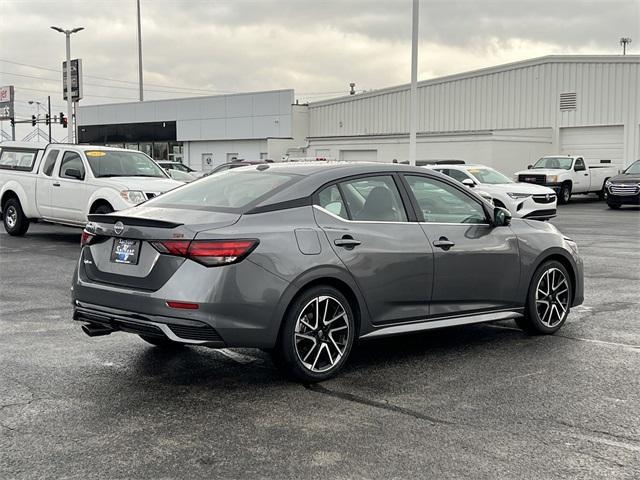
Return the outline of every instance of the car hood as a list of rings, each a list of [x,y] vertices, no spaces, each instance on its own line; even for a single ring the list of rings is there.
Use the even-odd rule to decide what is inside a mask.
[[[552,189],[541,185],[519,182],[514,183],[500,184],[480,184],[475,188],[492,194],[507,193],[526,193],[534,195],[535,194],[553,194],[554,192]]]
[[[184,183],[169,178],[153,177],[108,177],[106,178],[99,178],[99,180],[122,190],[137,190],[147,192],[166,192],[184,184]]]
[[[613,177],[608,180],[612,183],[623,184],[640,184],[640,174],[621,174]]]
[[[558,175],[563,174],[568,172],[570,170],[560,169],[528,169],[522,171],[516,172],[515,176],[516,175],[525,175],[529,174],[534,175]]]

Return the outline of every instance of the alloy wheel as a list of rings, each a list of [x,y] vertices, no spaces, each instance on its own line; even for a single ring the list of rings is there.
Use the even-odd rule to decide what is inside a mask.
[[[337,299],[331,296],[323,295],[314,298],[305,305],[297,319],[294,332],[296,353],[301,363],[309,370],[316,373],[326,372],[336,366],[344,356],[351,333],[347,310]]]
[[[17,224],[18,214],[16,208],[13,206],[9,206],[6,213],[6,220],[7,226],[11,229],[15,228],[16,224]]]
[[[536,309],[541,323],[547,327],[552,328],[562,322],[569,308],[569,284],[565,275],[562,271],[557,268],[548,268],[540,278],[536,287]]]

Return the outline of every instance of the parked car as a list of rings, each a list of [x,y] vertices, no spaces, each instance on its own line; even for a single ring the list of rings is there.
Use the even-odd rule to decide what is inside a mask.
[[[170,161],[160,160],[156,162],[163,168],[168,171],[171,170],[175,170],[180,171],[189,175],[193,179],[202,177],[204,174],[204,172],[198,171],[186,165],[181,162],[175,161]]]
[[[264,160],[237,160],[235,161],[229,162],[219,165],[215,167],[209,172],[205,173],[205,176],[207,176],[224,171],[232,169],[254,165],[258,165],[270,163],[274,162],[268,162]]]
[[[547,186],[551,188],[558,194],[558,204],[567,204],[573,194],[581,194],[596,193],[604,199],[604,187],[606,180],[618,173],[617,168],[607,163],[587,166],[582,156],[546,156],[539,159],[535,164],[529,165],[528,170],[515,172],[517,181]]]
[[[27,232],[30,222],[39,220],[74,226],[84,226],[88,213],[105,213],[128,208],[183,184],[169,178],[165,171],[146,155],[136,151],[98,146],[60,144],[38,145],[20,142],[5,142],[0,144],[0,210],[6,231],[11,235],[23,235]]]
[[[272,350],[276,364],[301,381],[322,381],[336,374],[346,362],[355,341],[464,324],[515,319],[522,328],[532,333],[553,334],[563,325],[571,307],[583,302],[583,268],[576,244],[548,223],[513,219],[507,210],[489,205],[470,189],[439,173],[423,168],[389,164],[319,163],[302,164],[281,163],[236,169],[194,182],[126,211],[103,215],[91,215],[82,237],[83,246],[73,281],[74,319],[84,323],[83,330],[90,336],[106,335],[120,330],[133,333],[155,346],[201,345],[211,347],[253,347]]]
[[[515,217],[528,218],[540,220],[547,220],[556,216],[557,212],[557,201],[555,192],[546,186],[523,183],[516,183],[503,174],[487,166],[467,164],[448,164],[440,163],[436,165],[432,165],[427,167],[445,174],[459,181],[468,187],[476,189],[485,193],[491,198],[495,206],[506,208]]]
[[[607,180],[605,184],[606,190],[606,201],[608,206],[613,209],[617,209],[624,205],[640,205],[640,160],[637,160],[619,175],[613,177]]]

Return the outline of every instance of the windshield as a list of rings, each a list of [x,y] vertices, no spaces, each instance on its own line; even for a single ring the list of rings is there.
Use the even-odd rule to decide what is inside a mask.
[[[572,165],[573,159],[568,157],[543,157],[538,160],[532,167],[534,169],[559,169],[570,170]]]
[[[235,169],[213,174],[193,183],[188,184],[178,189],[166,193],[156,199],[148,201],[145,205],[166,208],[181,208],[199,210],[214,210],[235,212],[253,203],[257,203],[272,195],[276,191],[300,177],[296,175],[263,171]]]
[[[467,172],[474,176],[477,179],[478,183],[485,184],[498,184],[513,183],[513,181],[506,176],[499,172],[493,169],[484,167],[486,168],[472,168],[467,170]]]
[[[105,177],[124,177],[135,176],[167,178],[167,176],[159,166],[143,153],[134,151],[122,151],[95,150],[84,152],[93,173],[96,178]]]
[[[640,174],[640,160],[638,160],[630,165],[624,173],[627,174]]]

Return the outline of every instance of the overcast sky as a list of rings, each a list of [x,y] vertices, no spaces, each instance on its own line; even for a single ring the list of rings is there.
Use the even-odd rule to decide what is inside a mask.
[[[294,88],[301,102],[346,94],[349,82],[356,82],[358,90],[378,88],[408,82],[410,74],[411,0],[141,0],[146,98],[153,99],[203,94]],[[640,53],[640,0],[421,0],[419,80],[550,54],[619,54],[621,36],[633,37],[630,53]],[[135,0],[0,0],[0,85],[15,85],[18,115],[29,116],[35,111],[25,102],[31,99],[42,101],[51,93],[55,111],[62,103],[60,66],[64,53],[64,36],[49,29],[52,24],[66,28],[84,25],[85,30],[72,36],[72,56],[83,58],[85,90],[84,105],[137,99],[137,64]]]

